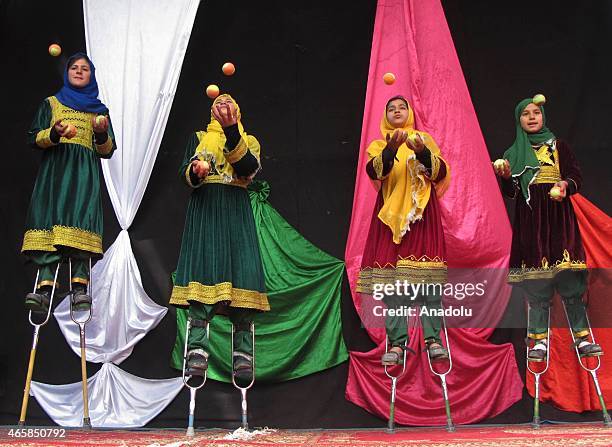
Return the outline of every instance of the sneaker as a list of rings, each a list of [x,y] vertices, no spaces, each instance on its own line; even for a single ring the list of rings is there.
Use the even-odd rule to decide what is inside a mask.
[[[51,288],[48,286],[44,286],[39,288],[33,293],[28,293],[25,298],[25,306],[27,310],[34,312],[47,313],[49,309]]]
[[[253,377],[253,363],[252,356],[248,354],[241,352],[235,351],[233,354],[233,372],[235,381],[239,385],[248,385],[252,381]]]
[[[185,374],[189,376],[204,376],[208,366],[208,353],[201,349],[193,349],[188,351],[187,356],[187,361]]]
[[[436,341],[431,342],[427,343],[427,348],[429,356],[432,362],[441,361],[450,358],[447,349],[440,344],[440,343]]]
[[[403,351],[398,350],[397,348],[401,349],[401,347],[395,346],[381,357],[381,362],[383,366],[391,366],[402,365],[404,361]]]
[[[541,362],[546,360],[547,352],[547,342],[545,338],[536,342],[534,346],[530,349],[529,349],[527,357],[528,361]]]
[[[584,338],[578,343],[578,351],[581,357],[594,357],[603,355],[603,351],[600,345],[590,342]]]
[[[71,302],[72,309],[76,311],[90,311],[92,303],[92,299],[87,293],[87,288],[85,285],[78,283],[73,283],[72,287]]]

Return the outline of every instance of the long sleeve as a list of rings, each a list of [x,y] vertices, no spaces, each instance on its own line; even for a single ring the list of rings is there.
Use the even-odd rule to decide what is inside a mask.
[[[179,169],[179,176],[189,187],[196,188],[202,185],[202,180],[193,171],[191,164],[192,161],[198,157],[195,154],[199,141],[196,133],[192,133],[189,138],[187,143],[183,160]]]
[[[260,168],[260,146],[258,141],[252,136],[248,136],[247,141],[239,134],[238,124],[223,129],[226,137],[226,144],[224,150],[225,159],[230,163],[237,177],[249,177],[256,173]]]
[[[391,149],[387,147],[385,147],[382,152],[378,155],[370,159],[366,165],[366,171],[369,177],[373,180],[382,180],[386,178],[392,170],[394,163],[395,155]]]
[[[27,142],[31,147],[39,149],[45,149],[57,145],[61,138],[51,123],[52,117],[52,112],[51,107],[48,101],[44,100],[40,105],[33,120],[27,135]]]
[[[427,171],[427,175],[432,182],[436,182],[441,180],[445,178],[447,174],[447,167],[445,161],[440,157],[434,154],[425,146],[424,150],[417,154],[416,155],[417,160],[422,163],[425,167]]]
[[[505,179],[500,177],[501,182],[502,192],[505,196],[512,199],[516,198],[519,190],[518,181],[512,177]]]
[[[97,154],[99,158],[110,159],[116,149],[116,144],[111,120],[109,115],[107,115],[108,123],[108,132],[100,134],[94,133],[94,146]]]
[[[566,142],[558,140],[557,145],[557,149],[559,158],[560,172],[562,180],[566,180],[568,184],[567,189],[567,194],[570,195],[574,194],[580,190],[582,183],[582,173],[574,154],[570,146]]]

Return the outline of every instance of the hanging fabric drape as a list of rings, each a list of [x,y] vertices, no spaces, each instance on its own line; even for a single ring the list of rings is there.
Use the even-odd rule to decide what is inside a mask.
[[[510,344],[494,345],[487,341],[505,309],[511,291],[505,282],[511,239],[511,230],[504,206],[440,2],[436,0],[379,0],[376,14],[351,222],[345,257],[354,302],[368,333],[379,346],[368,353],[350,352],[349,378],[346,389],[346,398],[382,418],[388,417],[390,384],[380,364],[380,358],[384,351],[384,327],[373,327],[367,323],[371,306],[354,291],[377,193],[365,171],[367,159],[366,149],[370,141],[380,138],[379,121],[387,100],[397,94],[405,95],[414,110],[417,129],[430,133],[439,146],[453,173],[450,187],[441,201],[442,217],[446,240],[449,277],[479,277],[477,269],[486,269],[487,295],[473,306],[476,313],[471,327],[470,320],[461,322],[461,328],[450,329],[454,368],[448,379],[453,418],[458,423],[472,423],[498,414],[520,399],[523,385],[518,373],[513,348]],[[409,357],[405,379],[398,382],[396,421],[401,424],[424,425],[445,424],[445,413],[438,379],[430,373],[425,352],[416,357]],[[423,335],[420,329],[411,335],[410,347],[418,352]],[[385,72],[393,72],[398,80],[391,86],[383,84],[382,77]]]
[[[92,426],[114,428],[142,427],[160,412],[173,400],[183,387],[182,377],[154,380],[139,378],[124,371],[111,363],[105,363],[97,373],[88,379],[89,401],[89,409]],[[69,427],[78,427],[82,425],[83,406],[81,382],[62,385],[50,385],[33,381],[31,387],[31,395],[35,397],[44,410],[57,425]],[[108,383],[114,384],[109,388]]]
[[[122,0],[83,0],[85,31],[88,54],[96,65],[101,100],[109,107],[118,149],[113,158],[102,162],[102,169],[112,205],[122,230],[101,261],[96,264],[92,273],[93,318],[86,328],[87,360],[104,363],[89,391],[92,422],[95,427],[134,427],[143,425],[165,408],[182,386],[175,378],[155,381],[130,377],[111,364],[118,364],[130,355],[136,343],[158,324],[167,312],[167,308],[156,304],[146,294],[132,250],[128,230],[138,210],[152,171],[170,111],[198,6],[199,0],[154,1]],[[70,411],[81,418],[76,397],[69,407],[62,407],[63,415],[55,415],[53,408],[74,392],[73,387],[81,384],[61,385],[38,385],[32,391],[41,405],[57,423],[64,425],[80,425],[67,416]],[[70,347],[80,356],[78,328],[70,319],[68,298],[57,307],[54,314]],[[159,396],[162,390],[168,396]]]
[[[602,392],[609,408],[612,396],[612,357],[609,352],[612,348],[612,306],[610,302],[610,291],[612,287],[612,218],[580,194],[573,194],[570,198],[575,211],[586,255],[589,272],[588,287],[585,298],[588,313],[596,340],[604,348],[605,355],[599,357],[601,364],[598,376]],[[562,410],[578,412],[601,410],[601,406],[590,374],[583,370],[579,364],[572,345],[572,341],[561,302],[557,294],[553,301],[552,313],[553,329],[551,333],[550,364],[549,371],[543,376],[540,392],[542,401],[549,401]],[[530,394],[534,395],[534,380],[532,374],[526,373],[526,384]],[[592,368],[595,364],[593,359],[584,362]]]
[[[266,182],[256,182],[248,188],[260,246],[267,293],[272,310],[255,315],[256,335],[256,373],[257,381],[277,382],[302,377],[331,367],[345,361],[348,355],[342,336],[340,305],[344,266],[343,262],[323,252],[305,239],[283,219],[267,200],[270,190]],[[211,323],[211,353],[208,372],[211,378],[222,381],[231,381],[231,324],[227,318],[216,317]],[[177,340],[172,356],[172,367],[182,369],[185,326],[188,311],[177,308]]]
[[[89,55],[99,68],[98,77],[101,99],[110,109],[118,150],[113,158],[101,164],[111,201],[122,231],[103,259],[95,267],[93,273],[93,319],[87,331],[87,342],[113,348],[105,353],[104,361],[122,362],[130,352],[122,348],[122,332],[138,332],[143,336],[160,322],[168,309],[154,304],[143,290],[138,271],[133,255],[127,231],[132,223],[142,199],[157,155],[176,89],[183,60],[199,2],[195,0],[183,0],[171,3],[160,1],[144,4],[135,0],[126,1],[114,0],[103,2],[83,0],[86,41]],[[60,309],[56,317],[73,350],[79,351],[78,333],[67,312]],[[99,320],[105,318],[105,312],[116,309],[114,325],[132,328],[118,332],[107,330]],[[100,276],[115,268],[114,276]],[[147,327],[140,324],[140,317],[144,317]],[[124,292],[115,295],[111,291]]]

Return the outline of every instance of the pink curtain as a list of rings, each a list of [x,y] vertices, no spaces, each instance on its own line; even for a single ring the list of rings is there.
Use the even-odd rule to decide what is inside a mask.
[[[472,423],[498,414],[521,398],[523,384],[519,376],[512,344],[494,345],[487,341],[506,306],[510,293],[505,278],[510,249],[511,231],[504,205],[442,9],[438,0],[379,0],[376,14],[352,215],[345,256],[353,300],[362,317],[367,313],[354,290],[377,192],[365,173],[366,149],[371,140],[381,138],[379,125],[387,99],[399,93],[408,98],[415,112],[416,128],[430,133],[437,142],[452,171],[451,185],[441,202],[446,241],[449,270],[463,268],[489,268],[487,299],[480,303],[489,323],[480,328],[450,330],[454,367],[447,379],[453,417],[456,423]],[[408,357],[406,374],[398,382],[396,420],[402,425],[436,425],[446,423],[439,379],[429,371],[425,353]],[[384,328],[368,328],[369,335],[380,345],[368,353],[351,352],[349,376],[346,391],[347,399],[384,418],[388,416],[390,383],[379,362],[384,349]],[[419,328],[410,338],[411,347],[418,352],[423,339]],[[384,72],[393,72],[398,80],[391,87],[381,82]]]

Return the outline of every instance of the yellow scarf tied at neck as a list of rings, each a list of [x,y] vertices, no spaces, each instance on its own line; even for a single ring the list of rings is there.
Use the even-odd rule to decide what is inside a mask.
[[[210,122],[207,127],[206,131],[196,132],[199,142],[194,155],[203,160],[212,161],[217,171],[223,178],[225,182],[230,183],[234,177],[234,171],[232,165],[225,159],[224,150],[226,142],[226,138],[221,125],[214,117],[211,112]],[[252,154],[259,160],[260,154],[260,146],[254,136],[247,135],[241,122],[241,114],[239,106],[233,98],[228,94],[222,94],[217,97],[213,103],[213,107],[222,99],[230,99],[236,107],[237,121],[239,132],[243,140]],[[228,148],[230,151],[235,148]]]
[[[399,147],[393,167],[390,173],[382,182],[383,205],[377,217],[392,230],[394,244],[400,244],[403,237],[410,228],[410,224],[421,219],[431,194],[432,182],[426,175],[426,169],[416,158],[415,152],[404,143]],[[409,135],[417,132],[431,153],[443,161],[440,150],[434,139],[426,132],[414,130],[414,111],[409,106],[409,116],[402,130],[407,131]],[[396,129],[388,122],[385,111],[380,127],[383,139],[373,141],[367,149],[369,160],[380,155],[386,146],[386,136],[392,134]],[[442,197],[450,183],[450,168],[446,162],[447,173],[445,177],[435,184],[435,191],[438,197]]]

